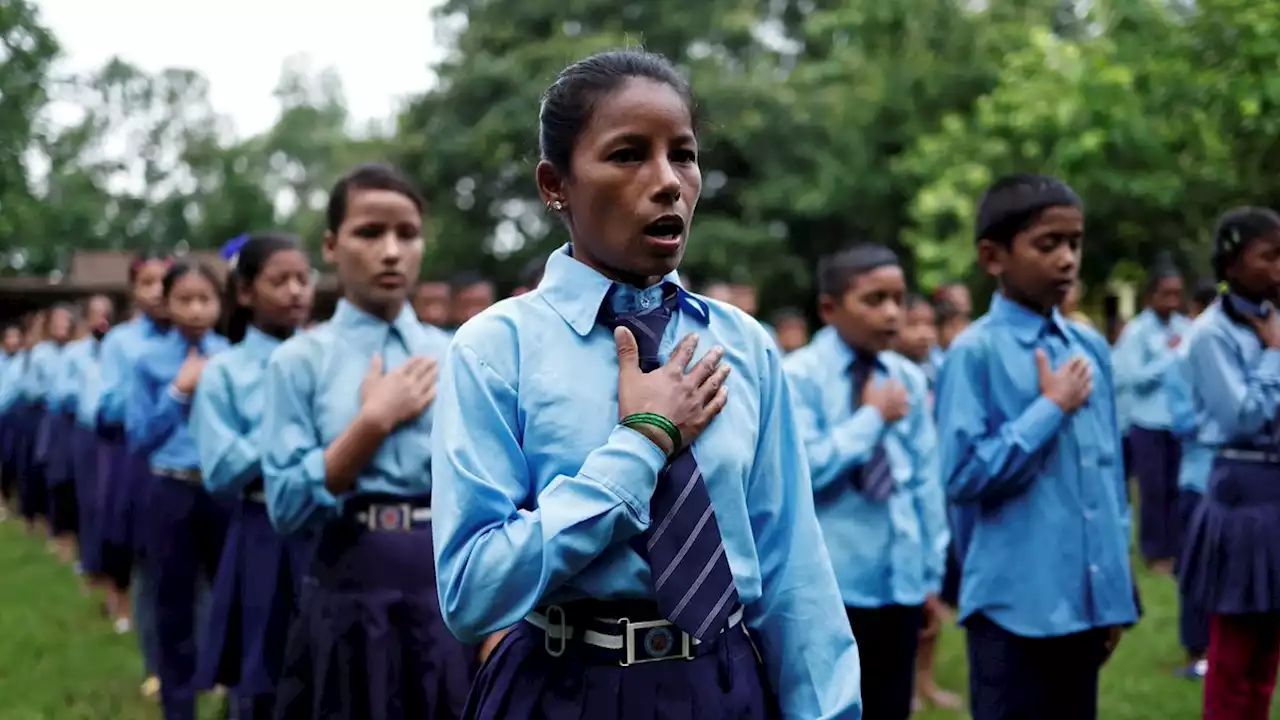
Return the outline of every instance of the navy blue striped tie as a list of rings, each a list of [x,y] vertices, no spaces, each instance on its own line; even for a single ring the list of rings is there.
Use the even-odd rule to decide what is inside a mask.
[[[660,474],[650,502],[651,525],[634,544],[639,553],[648,560],[654,584],[656,604],[663,615],[680,629],[701,640],[720,632],[739,603],[738,596],[706,485],[690,447],[679,453]],[[610,310],[608,298],[601,314],[602,322],[610,328],[621,326],[629,329],[637,341],[642,372],[650,372],[660,367],[659,344],[678,306],[678,296],[673,289],[668,291],[661,304],[637,313],[615,314]]]
[[[865,464],[853,473],[854,486],[870,502],[884,502],[892,495],[895,485],[887,453],[881,443],[876,445],[871,456]],[[858,355],[851,368],[854,394],[853,402],[855,409],[860,406],[863,387],[871,380],[875,367],[875,356]]]

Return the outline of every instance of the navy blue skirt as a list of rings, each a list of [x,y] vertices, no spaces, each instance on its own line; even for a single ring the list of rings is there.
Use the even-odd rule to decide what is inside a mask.
[[[42,424],[45,411],[37,406],[28,406],[22,410],[20,424],[16,441],[16,467],[19,478],[19,492],[22,516],[28,520],[46,516],[48,508],[47,488],[43,473],[43,466],[37,461],[36,446],[39,428]]]
[[[451,720],[461,715],[475,670],[475,648],[461,644],[446,628],[440,614],[430,526],[402,532],[373,532],[343,519],[327,524],[318,541],[303,590],[298,616],[290,630],[281,679],[277,687],[276,720],[312,720],[319,717],[370,720]]]
[[[1183,595],[1210,614],[1272,613],[1280,610],[1280,465],[1224,459],[1220,457],[1215,460],[1205,497],[1193,513],[1184,548],[1180,578]]]
[[[213,588],[199,666],[200,685],[205,688],[220,685],[234,689],[238,698],[274,694],[282,665],[289,626],[296,612],[302,577],[309,559],[304,539],[283,537],[273,530],[264,504],[246,499],[233,511]]]
[[[16,423],[12,411],[0,415],[0,494],[6,501],[12,499],[17,489],[17,473],[14,461],[14,430]]]
[[[570,643],[562,657],[552,657],[547,653],[545,632],[523,621],[500,642],[488,659],[475,682],[465,716],[469,720],[593,720],[597,718],[615,720],[770,720],[780,717],[763,665],[743,625],[730,629],[718,640],[719,649],[692,660],[673,660],[623,667],[588,656],[587,648]]]
[[[71,431],[71,442],[72,472],[79,512],[79,527],[77,537],[81,567],[86,574],[93,576],[101,575],[103,571],[101,529],[102,501],[97,467],[98,441],[95,432],[75,423]]]
[[[45,477],[47,484],[51,527],[55,535],[77,533],[79,526],[79,507],[73,473],[73,456],[72,436],[76,427],[74,416],[68,413],[48,413],[48,434],[44,453],[45,461]]]

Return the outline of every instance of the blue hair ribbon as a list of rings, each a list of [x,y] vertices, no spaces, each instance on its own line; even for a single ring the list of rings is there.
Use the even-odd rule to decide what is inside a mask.
[[[242,248],[250,238],[250,233],[244,233],[226,242],[222,247],[219,252],[220,257],[224,260],[230,262],[237,256]]]

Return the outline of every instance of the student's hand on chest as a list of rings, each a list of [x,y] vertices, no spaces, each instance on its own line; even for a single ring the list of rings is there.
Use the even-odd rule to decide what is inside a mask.
[[[873,379],[865,384],[861,393],[861,405],[875,408],[883,418],[885,424],[892,424],[904,418],[911,411],[909,397],[905,386],[895,378],[886,378],[882,380]]]
[[[1055,371],[1050,368],[1049,359],[1044,350],[1036,349],[1035,354],[1038,382],[1041,394],[1056,404],[1066,413],[1073,413],[1088,401],[1093,389],[1093,371],[1092,366],[1087,359],[1079,355],[1073,356]]]
[[[427,409],[435,398],[438,367],[435,360],[421,356],[415,356],[393,371],[385,373],[381,355],[375,355],[371,361],[360,387],[360,412],[365,415],[378,427],[389,434],[401,425],[420,417]]]

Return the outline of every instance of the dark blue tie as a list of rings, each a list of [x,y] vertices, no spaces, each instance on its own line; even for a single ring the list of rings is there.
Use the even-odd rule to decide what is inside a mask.
[[[887,453],[881,443],[876,445],[871,456],[863,466],[853,473],[854,487],[870,502],[885,502],[893,493],[895,485]],[[874,357],[859,354],[851,367],[854,393],[853,401],[855,409],[860,406],[863,388],[871,379],[875,369],[876,362]]]
[[[701,640],[722,630],[739,603],[733,576],[728,563],[710,497],[690,446],[680,452],[660,474],[650,502],[651,525],[635,542],[636,550],[648,560],[654,584],[656,602],[663,615],[683,631]],[[664,333],[678,306],[678,294],[671,288],[660,305],[636,313],[614,314],[608,298],[601,312],[601,321],[610,328],[621,326],[629,329],[637,341],[642,372],[649,372],[660,367],[659,346]]]

